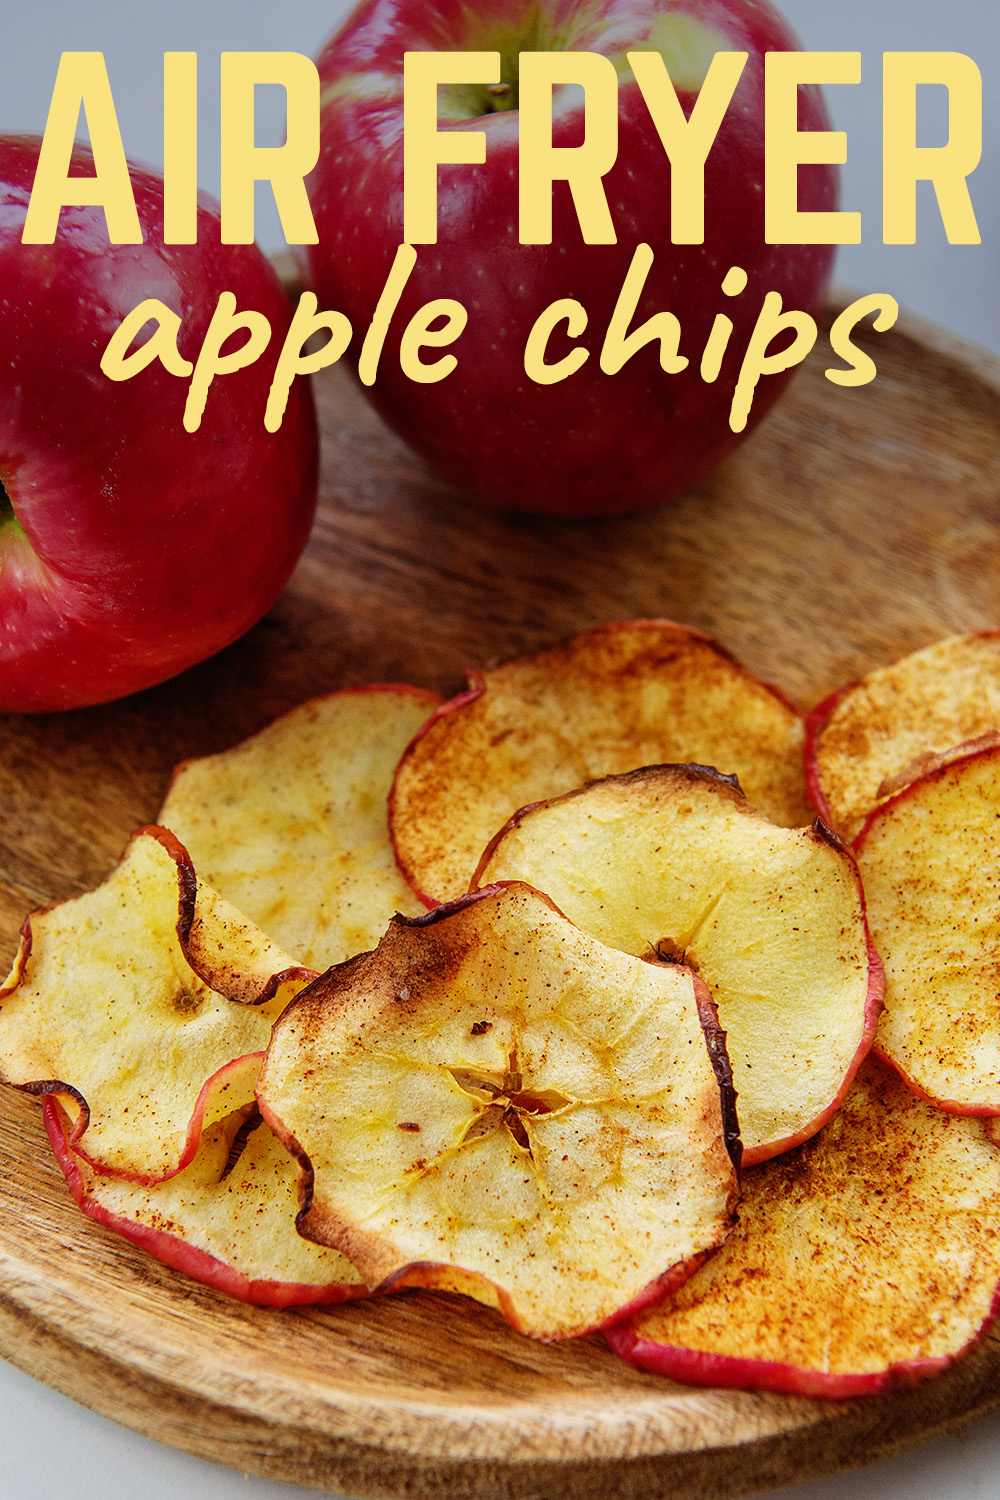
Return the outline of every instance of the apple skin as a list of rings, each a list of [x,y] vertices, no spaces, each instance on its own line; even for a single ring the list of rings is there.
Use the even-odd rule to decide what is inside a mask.
[[[828,283],[834,251],[828,246],[768,246],[763,242],[764,53],[799,49],[795,38],[766,0],[617,0],[595,9],[575,0],[544,0],[538,29],[530,36],[520,0],[473,6],[454,0],[365,0],[317,59],[323,91],[321,156],[309,184],[319,241],[307,254],[307,273],[323,305],[343,309],[355,329],[354,359],[403,234],[403,57],[408,50],[544,50],[557,30],[566,49],[616,54],[642,43],[655,19],[695,18],[719,33],[719,46],[749,52],[747,66],[707,162],[705,244],[670,246],[669,164],[634,79],[619,84],[619,153],[604,182],[618,244],[586,246],[564,183],[554,192],[552,245],[518,244],[517,183],[518,116],[515,108],[474,119],[487,138],[485,165],[438,168],[438,243],[422,248],[388,335],[370,397],[384,418],[439,473],[472,500],[567,517],[609,515],[644,508],[684,492],[737,446],[778,397],[791,372],[762,380],[745,434],[732,434],[729,414],[735,380],[766,292],[779,291],[786,307],[817,314]],[[632,328],[659,309],[673,311],[681,322],[680,352],[691,361],[683,374],[663,374],[656,344],[639,351],[614,377],[600,373],[600,346],[637,244],[651,245],[655,258]],[[567,296],[578,299],[589,315],[587,364],[561,383],[543,387],[525,376],[523,358],[526,336],[544,307]],[[456,298],[469,313],[468,325],[452,349],[459,366],[437,384],[414,383],[399,370],[399,336],[414,311],[437,296]],[[800,210],[829,211],[837,205],[837,168],[813,165],[800,171]],[[701,355],[717,312],[736,325],[721,375],[713,385],[700,378]],[[800,89],[800,129],[830,128],[821,94],[813,87]],[[583,130],[580,106],[555,122],[554,143],[578,144]],[[740,297],[723,296],[721,282],[733,265],[749,273],[749,287]],[[550,361],[569,351],[563,329],[550,340]],[[689,114],[695,95],[681,91],[681,102]]]
[[[688,1384],[736,1389],[776,1391],[785,1394],[839,1400],[883,1394],[891,1390],[906,1389],[936,1375],[953,1363],[952,1357],[914,1359],[879,1372],[837,1374],[803,1370],[792,1365],[709,1353],[657,1343],[638,1337],[629,1325],[621,1324],[605,1331],[603,1336],[614,1353],[639,1370]],[[984,1337],[1000,1309],[999,1290],[976,1339]]]
[[[33,137],[5,137],[0,142],[0,475],[7,497],[0,517],[0,711],[56,710],[107,701],[160,682],[221,649],[249,629],[274,602],[306,543],[316,505],[318,444],[313,397],[306,381],[294,383],[282,427],[273,436],[264,430],[264,406],[292,309],[273,269],[257,246],[222,246],[218,211],[209,200],[200,199],[197,246],[162,245],[163,183],[151,172],[129,169],[145,244],[110,246],[102,208],[64,208],[53,245],[22,245],[21,234],[40,142]],[[98,367],[108,341],[126,314],[148,297],[158,297],[183,317],[180,354],[194,362],[221,292],[233,292],[239,309],[256,308],[271,321],[271,344],[257,363],[213,382],[199,431],[186,433],[181,422],[189,381],[169,374],[158,361],[125,382],[112,382]],[[83,147],[74,152],[70,175],[93,175],[93,157]]]
[[[204,1284],[239,1300],[256,1305],[279,1308],[313,1304],[336,1304],[368,1295],[362,1284],[329,1283],[315,1284],[253,1279],[172,1232],[132,1221],[105,1208],[88,1193],[71,1144],[71,1127],[56,1099],[48,1096],[43,1102],[43,1120],[51,1147],[76,1204],[89,1218],[127,1239],[168,1266]]]
[[[804,753],[804,771],[807,794],[819,817],[829,828],[836,829],[837,821],[823,787],[817,761],[817,743],[834,710],[845,697],[859,686],[859,681],[853,681],[828,694],[806,717]]]

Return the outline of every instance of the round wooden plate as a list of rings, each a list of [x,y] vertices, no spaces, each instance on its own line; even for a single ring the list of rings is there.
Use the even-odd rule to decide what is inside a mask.
[[[820,353],[764,427],[720,473],[674,506],[610,522],[568,523],[504,514],[470,516],[383,427],[345,377],[335,372],[317,386],[325,440],[322,504],[311,546],[279,605],[248,637],[208,664],[161,688],[102,709],[5,721],[0,759],[0,935],[10,955],[26,911],[97,884],[134,828],[155,816],[174,761],[224,747],[305,697],[351,683],[404,680],[451,692],[465,669],[614,617],[667,616],[705,628],[807,708],[837,684],[944,634],[996,624],[1000,598],[1000,366],[912,323],[870,341],[880,372],[873,386],[848,392],[825,381]],[[279,1312],[244,1307],[174,1274],[78,1214],[46,1149],[35,1104],[10,1090],[0,1102],[0,1355],[94,1409],[167,1443],[245,1471],[361,1496],[505,1497],[727,1497],[787,1484],[877,1458],[1000,1403],[1000,1341],[992,1336],[938,1380],[876,1400],[834,1403],[683,1387],[630,1370],[594,1338],[545,1347],[513,1334],[494,1313],[463,1300],[417,1293],[338,1309]]]

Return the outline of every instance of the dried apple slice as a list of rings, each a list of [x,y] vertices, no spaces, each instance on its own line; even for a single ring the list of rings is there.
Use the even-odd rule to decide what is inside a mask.
[[[295,993],[316,975],[296,964],[237,911],[198,881],[186,851],[166,829],[146,828],[133,837],[119,865],[97,890],[34,914],[25,921],[13,969],[0,992],[0,1080],[39,1095],[58,1094],[74,1121],[71,1142],[97,1169],[148,1181],[172,1175],[193,1158],[202,1129],[252,1099],[256,1072],[274,1020]]]
[[[922,758],[930,758],[1000,729],[1000,630],[947,638],[875,672],[831,695],[813,711],[807,722],[806,773],[810,794],[820,815],[848,839],[856,837],[868,812],[893,789],[882,785],[912,769],[919,774]]]
[[[539,892],[515,885],[481,892],[418,919],[395,918],[378,949],[326,973],[277,1024],[257,1088],[263,1114],[303,1166],[302,1232],[347,1254],[370,1287],[383,1290],[416,1285],[461,1290],[499,1308],[519,1330],[544,1339],[564,1338],[605,1324],[684,1278],[726,1236],[737,1196],[719,1078],[725,1083],[724,1046],[706,990],[686,969],[641,962],[605,948],[576,929]]]
[[[794,830],[777,827],[752,808],[733,779],[698,766],[660,766],[611,777],[518,812],[489,844],[475,877],[476,884],[518,879],[542,889],[571,920],[602,942],[631,954],[679,958],[702,976],[718,1006],[733,1069],[745,1163],[760,1161],[803,1140],[834,1113],[874,1036],[882,992],[882,970],[869,942],[863,892],[852,855],[823,825]]]
[[[415,913],[422,909],[397,868],[387,830],[386,801],[398,757],[441,699],[432,693],[402,685],[380,685],[335,693],[306,702],[229,751],[183,763],[176,771],[158,822],[170,827],[189,851],[201,878],[234,904],[287,951],[321,969],[375,945],[395,909]]]
[[[974,1114],[1000,1115],[1000,872],[1000,748],[995,746],[947,759],[871,813],[856,843],[873,934],[886,968],[886,997],[875,1046],[921,1095],[948,1110]]]
[[[206,1129],[193,1160],[181,1172],[162,1182],[144,1185],[97,1173],[70,1146],[72,1125],[54,1095],[44,1099],[44,1118],[49,1139],[76,1202],[88,1216],[126,1238],[171,1267],[243,1301],[274,1307],[320,1302],[335,1303],[366,1294],[359,1276],[345,1256],[304,1239],[296,1230],[298,1172],[295,1163],[251,1105]]]
[[[444,705],[429,721],[400,762],[390,798],[390,826],[400,868],[424,901],[453,898],[465,890],[485,843],[518,807],[564,792],[590,779],[663,762],[694,761],[737,775],[752,801],[776,822],[792,827],[809,820],[802,770],[803,719],[779,693],[756,679],[717,643],[696,630],[660,619],[605,624],[547,649],[472,677],[470,690]]]
[[[927,1378],[950,1364],[984,1333],[1000,1308],[1000,1157],[980,1121],[947,1115],[915,1097],[892,1072],[870,1058],[836,1117],[808,1145],[745,1173],[739,1223],[722,1250],[664,1305],[605,1335],[612,1348],[638,1368],[693,1383],[764,1389],[835,1398],[872,1394]]]

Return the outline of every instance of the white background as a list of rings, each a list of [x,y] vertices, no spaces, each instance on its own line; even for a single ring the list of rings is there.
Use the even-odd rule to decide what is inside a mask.
[[[864,71],[861,86],[828,92],[836,127],[849,133],[842,206],[863,213],[863,245],[842,252],[837,279],[863,291],[890,291],[902,305],[1000,353],[1000,0],[784,0],[783,8],[808,50],[861,51]],[[120,128],[130,158],[154,164],[163,161],[160,117],[162,54],[166,50],[199,52],[201,184],[209,191],[218,191],[218,57],[223,50],[292,50],[314,55],[348,7],[341,0],[293,0],[265,8],[258,0],[176,0],[154,8],[134,0],[21,0],[14,13],[5,15],[0,53],[0,131],[42,131],[61,50],[97,50],[105,53],[119,115]],[[277,1500],[302,1491],[218,1469],[148,1442],[45,1389],[0,1362],[0,1490],[21,1500],[47,1500],[54,1494],[101,1495],[102,1500],[172,1500],[183,1493],[203,1500]],[[915,247],[886,247],[881,244],[881,53],[888,50],[948,50],[972,55],[982,69],[985,87],[984,160],[971,182],[982,247],[948,246],[929,190],[921,201]],[[785,1491],[791,1500],[852,1500],[863,1491],[871,1500],[1000,1500],[1000,1415],[877,1467]],[[928,97],[921,144],[942,144],[948,126],[940,98]],[[275,213],[263,191],[258,206],[258,237],[267,250],[281,248],[281,235]],[[278,143],[281,127],[277,108],[262,118],[259,143]],[[3,0],[4,11],[15,11],[15,0]]]

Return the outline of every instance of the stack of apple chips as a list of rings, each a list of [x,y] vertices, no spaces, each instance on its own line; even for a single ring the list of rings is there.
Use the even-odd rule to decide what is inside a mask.
[[[177,1268],[242,1299],[279,1306],[423,1286],[461,1292],[493,1305],[524,1334],[555,1340],[602,1328],[612,1348],[642,1368],[693,1381],[845,1396],[917,1379],[953,1361],[988,1325],[1000,1276],[1000,974],[1000,735],[1000,637],[995,632],[941,643],[833,695],[807,719],[702,633],[664,621],[613,623],[481,674],[450,703],[403,685],[352,689],[305,704],[233,750],[178,767],[157,826],[139,831],[104,886],[30,918],[0,1002],[0,1076],[44,1098],[45,1125],[72,1192],[86,1212]],[[823,821],[810,822],[806,785]]]

